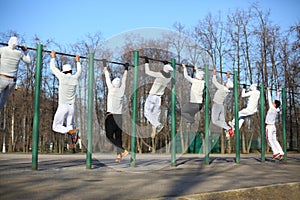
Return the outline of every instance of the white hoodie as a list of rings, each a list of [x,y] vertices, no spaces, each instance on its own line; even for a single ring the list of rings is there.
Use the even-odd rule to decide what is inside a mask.
[[[213,101],[217,104],[223,104],[226,97],[230,91],[227,87],[217,82],[217,80],[216,75],[213,75],[213,77],[212,81],[215,86],[217,89],[217,90],[214,96]],[[227,80],[230,81],[230,79]]]
[[[0,48],[0,74],[6,75],[12,77],[17,77],[18,67],[20,60],[24,61],[26,64],[30,64],[30,56],[28,52],[26,55],[21,51],[16,49],[17,44],[18,46],[18,41],[16,37],[11,37],[8,43],[8,46]]]
[[[160,96],[164,94],[164,91],[171,79],[171,77],[169,78],[164,77],[161,72],[155,72],[150,70],[149,68],[149,64],[147,63],[145,63],[145,73],[150,76],[155,77],[155,79],[153,84],[150,90],[149,94],[151,95],[155,95]],[[171,67],[170,69],[167,68],[168,66],[169,65],[165,65],[164,69],[165,72],[167,72],[171,71]],[[165,68],[169,69],[167,70]]]
[[[242,97],[249,97],[246,109],[251,112],[255,112],[257,111],[258,101],[260,97],[260,92],[254,87],[251,88],[252,90],[248,92],[245,92],[245,89],[242,90]]]
[[[75,101],[76,86],[78,85],[78,80],[80,76],[81,72],[81,66],[80,62],[77,62],[77,70],[75,75],[65,74],[55,67],[55,58],[52,58],[50,61],[50,68],[55,76],[58,78],[59,82],[59,104],[73,104]]]
[[[187,70],[188,69],[184,68],[184,77],[192,84],[190,92],[190,102],[193,103],[202,103],[203,99],[203,93],[205,82],[204,80],[200,80],[195,78],[192,78],[188,75]],[[198,76],[198,78],[201,78],[201,76]],[[203,78],[203,75],[202,76]]]
[[[271,94],[269,90],[268,92],[268,97],[269,109],[266,116],[265,122],[266,124],[270,124],[274,125],[276,120],[277,114],[280,110],[279,108],[275,108],[273,104]],[[278,100],[278,96],[276,99]]]
[[[123,97],[124,97],[126,82],[126,77],[125,72],[122,78],[121,84],[117,83],[118,84],[114,83],[117,81],[114,80],[119,80],[121,79],[117,78],[114,79],[113,84],[110,79],[110,75],[108,71],[106,70],[105,72],[106,84],[108,88],[107,105],[107,112],[109,112],[113,114],[122,114]]]

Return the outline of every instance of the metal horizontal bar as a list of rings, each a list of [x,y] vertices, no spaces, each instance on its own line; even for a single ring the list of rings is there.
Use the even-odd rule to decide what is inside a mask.
[[[77,55],[75,54],[70,54],[66,53],[58,52],[55,51],[56,54],[59,55],[67,56],[71,57],[75,57]],[[125,65],[125,63],[124,63],[113,61],[106,60],[106,62],[113,64]],[[28,50],[35,50],[35,51],[38,49],[31,47],[27,47]],[[43,49],[43,52],[50,53],[51,53],[51,50],[47,50]],[[94,58],[95,61],[102,61],[105,59],[102,59]],[[0,42],[1,45],[8,46],[8,45],[9,44],[5,43]],[[84,56],[80,56],[80,58],[84,59],[88,59],[88,57]],[[16,47],[20,48],[24,46],[19,45]],[[132,67],[134,67],[134,65],[129,65]]]

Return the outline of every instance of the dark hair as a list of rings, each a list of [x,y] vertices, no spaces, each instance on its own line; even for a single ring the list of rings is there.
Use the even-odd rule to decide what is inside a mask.
[[[281,103],[279,100],[275,100],[275,107],[278,108],[280,107]]]
[[[68,70],[70,71],[64,71],[63,73],[65,74],[72,73],[72,70]]]

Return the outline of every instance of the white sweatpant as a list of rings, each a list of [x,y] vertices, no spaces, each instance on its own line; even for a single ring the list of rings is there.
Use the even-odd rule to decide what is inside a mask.
[[[247,110],[248,109],[241,109],[243,110],[239,111],[239,129],[240,129],[245,119],[246,118],[251,116],[255,114],[255,112]],[[235,124],[235,119],[233,119],[232,122],[232,126],[236,125]]]
[[[15,80],[11,78],[7,78],[0,76],[0,108],[3,108],[7,100],[14,89],[15,88],[16,82]]]
[[[152,124],[152,126],[156,127],[160,125],[159,119],[161,111],[161,96],[149,95],[146,100],[144,108],[144,115],[148,121]]]
[[[59,104],[56,112],[54,118],[52,127],[53,131],[64,134],[66,134],[68,131],[73,129],[74,121],[74,104]],[[64,121],[65,123],[66,126],[64,126]]]
[[[225,120],[225,118],[224,105],[220,104],[214,103],[212,107],[212,112],[211,119],[213,124],[217,125],[217,126],[226,130],[229,130],[230,128],[227,124]]]
[[[276,127],[275,125],[266,125],[266,138],[270,147],[271,147],[273,154],[274,155],[279,153],[280,155],[284,155],[284,153],[278,141],[277,142]]]

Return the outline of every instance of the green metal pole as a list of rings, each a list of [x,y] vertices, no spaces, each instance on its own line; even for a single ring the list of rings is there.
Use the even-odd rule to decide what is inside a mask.
[[[94,83],[94,53],[90,53],[89,55],[89,59],[88,82],[88,111],[87,115],[88,119],[87,123],[87,134],[88,144],[86,156],[86,169],[91,169],[92,161],[92,140],[93,116],[93,107],[94,93],[93,89]]]
[[[237,81],[238,73],[237,71],[234,71],[234,105],[235,123],[235,131],[236,154],[236,163],[240,163],[240,139],[239,122],[239,115],[238,96],[238,85]]]
[[[205,125],[205,160],[205,164],[209,164],[209,160],[210,146],[210,134],[209,125],[210,121],[209,110],[209,90],[209,71],[207,63],[205,66],[205,93],[206,91],[205,100],[205,105],[204,109],[205,117],[204,121]]]
[[[266,139],[265,132],[265,118],[264,101],[264,86],[265,85],[261,84],[260,89],[260,121],[261,137],[261,162],[265,162],[265,137]]]
[[[36,63],[35,81],[34,98],[34,107],[33,126],[32,146],[32,170],[37,170],[38,168],[38,141],[39,135],[38,133],[39,129],[39,120],[40,100],[40,90],[41,80],[42,60],[42,52],[43,46],[42,44],[38,44],[37,46]]]
[[[135,167],[136,163],[136,127],[137,109],[137,98],[138,90],[137,92],[138,86],[138,73],[139,57],[139,53],[138,51],[134,51],[134,74],[133,89],[133,93],[132,112],[132,126],[131,145],[131,159],[130,163],[131,167]]]
[[[282,126],[283,140],[283,144],[284,158],[286,161],[287,157],[287,147],[286,130],[286,89],[284,88],[282,88]]]
[[[176,166],[176,82],[175,84],[176,78],[176,61],[173,57],[173,59],[171,59],[171,64],[173,68],[174,69],[172,73],[171,90],[171,129],[171,166]]]

